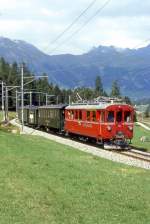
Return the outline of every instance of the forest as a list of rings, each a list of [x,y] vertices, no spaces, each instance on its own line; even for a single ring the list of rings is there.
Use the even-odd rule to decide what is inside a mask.
[[[103,85],[100,75],[97,75],[95,82],[95,88],[87,87],[77,87],[73,89],[67,89],[60,87],[56,84],[49,81],[47,77],[47,74],[43,73],[44,78],[39,78],[34,74],[30,72],[25,63],[23,63],[24,73],[24,105],[30,105],[28,104],[36,105],[55,104],[64,103],[69,104],[69,98],[71,102],[77,102],[83,100],[92,100],[100,96],[106,96],[123,98],[127,103],[131,103],[129,97],[125,96],[121,96],[121,92],[119,84],[116,80],[112,83],[112,87],[109,94],[105,91]],[[4,58],[0,58],[0,80],[4,82],[6,86],[9,86],[8,91],[8,105],[10,110],[15,109],[16,105],[16,96],[17,98],[18,106],[20,105],[21,99],[20,101],[21,96],[19,87],[21,84],[21,65],[16,63],[10,64],[6,62]],[[0,90],[2,93],[2,85],[0,85]],[[2,94],[0,94],[0,100],[2,100]],[[14,86],[18,86],[18,88],[13,88]],[[26,83],[31,82],[28,84]]]

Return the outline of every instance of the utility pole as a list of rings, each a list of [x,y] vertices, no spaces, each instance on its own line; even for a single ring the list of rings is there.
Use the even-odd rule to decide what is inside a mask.
[[[2,80],[2,110],[3,122],[5,120],[5,116],[4,103],[4,82]]]
[[[57,105],[59,101],[59,96],[57,96],[56,103]]]
[[[46,92],[46,107],[48,102],[48,96]]]
[[[16,89],[16,114],[17,116],[18,108],[18,91]]]
[[[41,104],[41,97],[39,92],[39,107]]]
[[[24,70],[23,65],[22,63],[21,70],[21,111],[22,125],[22,133],[24,129]]]
[[[5,121],[8,121],[8,88],[6,85],[5,90]]]
[[[30,107],[32,107],[32,92],[30,90]]]

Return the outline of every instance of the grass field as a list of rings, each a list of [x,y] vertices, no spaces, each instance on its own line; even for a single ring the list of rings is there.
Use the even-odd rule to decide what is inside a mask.
[[[150,172],[143,169],[134,168],[102,159],[96,157],[73,149],[69,147],[41,138],[5,133],[1,131],[0,134],[0,221],[1,224],[36,224],[113,224],[146,224],[150,223]]]
[[[150,131],[146,130],[143,128],[137,125],[135,125],[134,130],[134,137],[132,141],[132,145],[138,147],[142,149],[147,149],[145,150],[150,151],[150,142],[141,142],[140,138],[143,136],[146,136],[150,141]]]
[[[15,118],[16,114],[16,112],[9,111],[8,114],[9,119],[11,120],[11,119]],[[2,111],[0,111],[0,121],[2,121],[3,117]]]

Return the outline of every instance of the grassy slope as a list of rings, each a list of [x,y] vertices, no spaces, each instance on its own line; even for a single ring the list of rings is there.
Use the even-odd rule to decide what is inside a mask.
[[[76,223],[85,224],[115,224],[119,223],[130,224],[145,224],[150,223],[150,205],[149,201],[150,195],[150,175],[149,171],[118,164],[102,159],[93,156],[79,151],[73,150],[69,147],[37,137],[19,136],[0,132],[1,145],[0,150],[0,223],[4,223],[51,224],[72,224]]]
[[[148,137],[149,140],[150,138],[150,131],[146,130],[143,128],[137,125],[135,125],[134,130],[134,137],[132,141],[132,145],[140,148],[147,149],[149,152],[150,150],[150,142],[141,142],[140,139],[143,135],[144,136]]]
[[[15,118],[16,114],[16,112],[9,111],[8,115],[10,120],[14,118]],[[3,115],[1,109],[0,111],[0,121],[4,120],[3,119]]]

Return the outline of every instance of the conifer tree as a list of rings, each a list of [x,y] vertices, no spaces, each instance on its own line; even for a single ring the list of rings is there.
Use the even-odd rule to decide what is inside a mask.
[[[120,88],[117,81],[116,80],[112,83],[112,87],[110,95],[112,97],[120,97],[120,95],[121,97]]]
[[[95,90],[96,96],[102,96],[104,91],[103,89],[103,85],[101,79],[100,75],[99,77],[98,75],[95,80]]]

